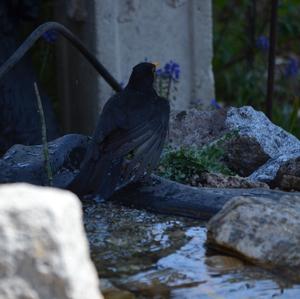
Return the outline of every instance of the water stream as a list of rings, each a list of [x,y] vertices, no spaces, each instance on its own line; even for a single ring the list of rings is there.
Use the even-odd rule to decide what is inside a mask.
[[[101,290],[107,299],[126,298],[189,298],[211,298],[215,299],[228,298],[232,299],[267,298],[300,298],[300,285],[293,284],[285,278],[271,273],[258,267],[245,263],[241,260],[214,252],[205,247],[206,232],[205,223],[196,220],[162,215],[156,215],[143,211],[131,209],[110,203],[91,201],[84,203],[85,226],[90,243],[91,253],[100,277]]]

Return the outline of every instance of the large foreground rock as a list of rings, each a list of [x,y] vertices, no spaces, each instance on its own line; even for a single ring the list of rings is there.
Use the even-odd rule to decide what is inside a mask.
[[[284,167],[283,165],[287,163],[291,164],[295,160],[300,159],[300,141],[295,137],[274,124],[267,118],[263,112],[257,111],[248,105],[244,107],[238,108],[231,107],[227,110],[201,111],[194,109],[172,114],[170,125],[170,144],[174,147],[178,147],[182,146],[187,147],[195,146],[200,148],[204,145],[219,139],[224,139],[223,146],[225,153],[225,161],[229,167],[241,176],[248,176],[253,181],[258,181],[265,182],[273,186],[293,186],[288,188],[300,190],[300,186],[292,182],[298,182],[295,178],[299,177],[298,172],[292,167]],[[281,182],[284,175],[293,176],[289,183],[283,183]],[[281,171],[280,176],[276,175]]]
[[[247,197],[237,197],[227,202],[221,211],[212,218],[208,223],[207,243],[214,247],[220,248],[228,252],[234,253],[244,257],[248,260],[270,267],[279,267],[280,269],[292,272],[300,277],[299,269],[300,265],[300,195],[285,195],[275,201],[269,198]]]
[[[53,189],[32,186],[24,184],[12,184],[0,186],[0,298],[11,299],[99,299],[103,297],[99,294],[97,273],[89,257],[88,243],[83,230],[81,206],[78,199],[72,193]]]

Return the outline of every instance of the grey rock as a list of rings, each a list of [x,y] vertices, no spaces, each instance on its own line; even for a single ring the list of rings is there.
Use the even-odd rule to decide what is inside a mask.
[[[227,113],[227,117],[225,122],[228,129],[233,130],[233,131],[238,130],[239,135],[252,137],[259,143],[265,152],[270,158],[274,158],[283,154],[288,153],[296,149],[300,149],[300,141],[294,136],[273,123],[266,117],[264,113],[256,110],[249,106],[245,106],[240,108],[230,108]]]
[[[300,176],[293,176],[284,174],[281,178],[281,180],[279,186],[281,189],[286,190],[290,190],[294,191],[295,190],[300,191]]]
[[[39,145],[32,146],[18,145],[13,145],[0,160],[0,183],[15,182],[25,182],[38,185],[48,185],[48,180],[44,164],[43,146]],[[49,143],[49,147],[50,163],[53,175],[53,184],[57,187],[64,187],[73,178],[77,171],[84,156],[88,142],[89,137],[77,134],[70,134],[57,139]]]
[[[229,168],[240,175],[245,177],[248,176],[261,166],[268,161],[269,157],[255,138],[247,136],[237,135],[227,140],[224,144],[225,156],[224,158],[226,163]]]
[[[42,187],[38,187],[25,184],[10,184],[0,186],[0,298],[14,299],[102,299],[98,286],[99,283],[95,269],[89,257],[88,243],[83,229],[81,205],[77,197],[70,192]]]
[[[299,151],[297,155],[296,153],[296,158],[294,159],[289,160],[281,165],[278,170],[276,176],[274,180],[274,184],[285,190],[290,190],[294,189],[295,190],[300,191],[300,153]]]
[[[300,258],[300,233],[299,229],[300,221],[300,196],[299,195],[285,195],[275,201],[273,199],[261,197],[238,197],[234,198],[225,204],[222,210],[212,218],[208,223],[207,243],[211,246],[223,249],[224,250],[244,257],[248,260],[270,267],[276,267],[284,270],[294,272],[299,274]]]
[[[269,157],[268,161],[250,175],[249,178],[254,181],[260,181],[269,183],[273,182],[281,165],[290,160],[300,157],[300,141],[294,136],[273,123],[266,117],[264,113],[255,110],[249,106],[238,108],[230,108],[228,111],[226,121],[226,126],[231,130],[237,130],[240,136],[246,136],[256,141],[261,147],[259,156],[263,157],[262,153],[265,153],[265,158]],[[248,150],[249,157],[254,154],[252,151]],[[241,165],[242,169],[245,165]]]
[[[267,182],[268,183],[273,187],[281,185],[280,184],[280,177],[281,177],[285,174],[283,169],[287,169],[283,166],[292,163],[296,160],[300,158],[300,149],[295,148],[297,149],[291,149],[283,154],[276,157],[267,161],[264,165],[259,168],[249,176],[249,179],[255,181]],[[280,168],[281,170],[280,175],[279,172]],[[289,172],[286,174],[290,174]]]

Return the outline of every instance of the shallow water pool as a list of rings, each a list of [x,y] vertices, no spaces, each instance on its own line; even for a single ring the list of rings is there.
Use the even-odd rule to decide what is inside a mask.
[[[205,222],[184,218],[152,214],[148,212],[127,208],[112,203],[91,201],[84,204],[85,225],[89,240],[92,258],[99,273],[101,289],[106,298],[196,298],[211,298],[215,299],[228,298],[232,299],[255,298],[300,298],[300,284],[293,284],[285,278],[271,273],[258,267],[245,263],[237,258],[226,256],[210,250],[205,247],[206,233]]]

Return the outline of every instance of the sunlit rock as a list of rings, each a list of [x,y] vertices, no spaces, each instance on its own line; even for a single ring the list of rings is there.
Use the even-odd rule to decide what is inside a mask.
[[[99,294],[97,273],[89,257],[88,243],[83,228],[81,206],[76,196],[69,192],[46,188],[32,186],[25,184],[12,184],[0,186],[0,298],[17,299],[98,299],[103,297]]]

